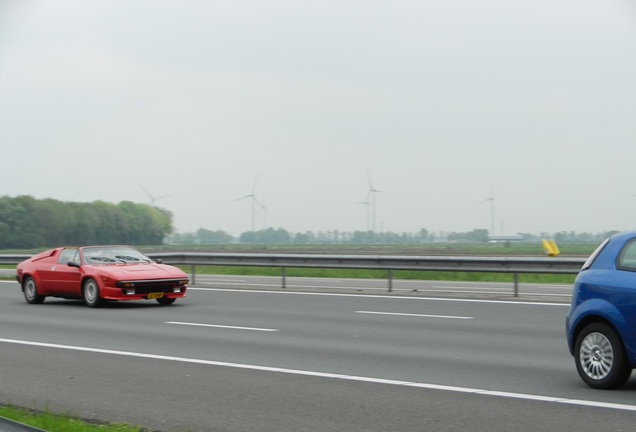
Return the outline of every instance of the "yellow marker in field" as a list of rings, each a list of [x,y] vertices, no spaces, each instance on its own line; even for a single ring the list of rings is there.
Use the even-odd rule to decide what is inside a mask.
[[[549,242],[553,252],[554,256],[558,256],[560,253],[559,249],[557,245],[554,240],[550,240]]]
[[[546,241],[548,240],[542,239],[542,243],[543,247],[546,252],[547,255],[552,257],[557,256],[560,254],[560,253],[559,249],[554,240]]]

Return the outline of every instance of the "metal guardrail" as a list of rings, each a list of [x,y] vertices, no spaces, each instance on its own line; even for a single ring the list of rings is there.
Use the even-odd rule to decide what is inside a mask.
[[[196,266],[234,266],[257,267],[279,267],[282,272],[282,287],[286,288],[286,268],[321,268],[386,270],[388,274],[388,290],[392,291],[394,270],[470,272],[505,273],[512,274],[514,283],[514,295],[518,297],[519,274],[577,274],[587,258],[525,257],[469,257],[447,256],[393,256],[347,255],[289,254],[236,254],[183,252],[185,253],[156,253],[147,255],[154,259],[160,259],[167,264],[191,266],[192,282],[195,283],[196,273]]]
[[[16,265],[21,262],[31,257],[33,255],[23,254],[0,254],[0,264],[5,265]]]
[[[478,272],[512,274],[514,283],[514,295],[518,297],[518,274],[577,274],[587,258],[539,257],[493,257],[473,256],[469,257],[451,256],[391,256],[355,255],[286,254],[224,253],[178,252],[166,252],[164,253],[147,253],[150,258],[172,265],[191,266],[191,282],[196,284],[196,266],[232,266],[281,268],[282,278],[282,287],[286,288],[286,268],[318,268],[386,270],[388,274],[388,290],[392,292],[393,280],[393,271],[405,270],[420,271]],[[0,264],[17,264],[31,255],[0,255]]]

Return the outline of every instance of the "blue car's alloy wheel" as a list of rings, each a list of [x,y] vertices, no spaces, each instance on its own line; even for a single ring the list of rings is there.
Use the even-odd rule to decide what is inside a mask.
[[[600,322],[588,325],[582,330],[576,340],[575,353],[577,370],[584,382],[593,388],[606,389],[619,387],[628,379],[631,373],[631,367],[627,361],[622,341],[617,334],[610,326]]]

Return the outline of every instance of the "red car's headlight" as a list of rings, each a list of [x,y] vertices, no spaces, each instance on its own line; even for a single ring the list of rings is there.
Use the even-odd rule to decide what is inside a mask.
[[[105,286],[110,286],[114,285],[114,281],[113,279],[106,276],[102,276],[101,278]]]

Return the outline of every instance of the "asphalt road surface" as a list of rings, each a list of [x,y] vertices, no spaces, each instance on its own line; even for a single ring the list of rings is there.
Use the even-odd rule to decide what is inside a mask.
[[[48,298],[43,305],[27,305],[15,282],[0,282],[0,402],[69,413],[91,419],[128,422],[163,431],[445,431],[632,430],[636,417],[636,376],[620,391],[589,390],[578,377],[563,337],[567,302],[475,299],[330,293],[310,293],[203,287],[192,287],[186,299],[164,308],[153,302],[121,302],[99,309],[89,309],[80,302]]]

